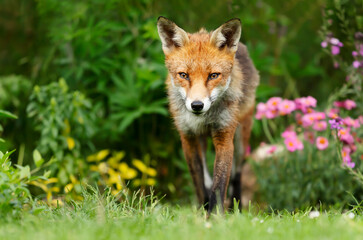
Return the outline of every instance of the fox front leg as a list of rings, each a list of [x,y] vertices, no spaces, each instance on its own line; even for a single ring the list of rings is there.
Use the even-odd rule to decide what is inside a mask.
[[[182,146],[189,170],[191,174],[196,191],[199,203],[205,207],[208,205],[209,193],[204,183],[203,160],[204,153],[205,147],[202,140],[196,136],[189,136],[181,134]]]
[[[234,146],[233,145],[233,139],[236,127],[234,127],[222,131],[218,131],[212,134],[213,142],[216,152],[216,156],[214,164],[213,179],[213,183],[211,191],[209,200],[208,217],[209,217],[215,206],[217,202],[217,198],[216,194],[218,190],[219,191],[221,203],[221,209],[224,213],[224,203],[226,196],[227,189],[231,172],[233,157]]]

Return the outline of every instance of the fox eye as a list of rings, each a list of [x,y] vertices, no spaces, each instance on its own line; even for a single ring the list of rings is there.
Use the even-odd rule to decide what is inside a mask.
[[[211,73],[210,75],[209,73],[208,79],[210,80],[217,79],[219,77],[220,73]]]
[[[181,73],[178,73],[180,77],[184,79],[189,80],[189,75],[188,74],[184,72],[179,72]]]

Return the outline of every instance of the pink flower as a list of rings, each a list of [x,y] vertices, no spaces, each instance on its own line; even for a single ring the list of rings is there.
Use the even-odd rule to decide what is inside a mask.
[[[309,107],[316,107],[316,103],[317,103],[316,99],[310,96],[306,97],[304,97],[295,99],[296,107],[296,109],[300,110],[305,113],[308,112]]]
[[[359,119],[358,119],[354,120],[353,128],[354,127],[355,128],[359,128],[360,126],[360,124]]]
[[[349,147],[343,147],[342,151],[342,155],[343,161],[349,161],[351,160],[350,153],[351,151]]]
[[[288,138],[284,140],[284,142],[288,151],[293,152],[297,150],[297,144],[298,146],[297,138]]]
[[[350,133],[348,129],[344,128],[340,129],[339,129],[338,133],[339,139],[343,142],[347,144],[352,144],[354,143],[354,139],[352,135]]]
[[[271,119],[275,118],[275,117],[279,116],[278,111],[277,109],[272,109],[274,110],[268,109],[265,113],[266,118]]]
[[[352,100],[348,99],[344,101],[336,101],[332,104],[336,107],[344,108],[348,110],[350,110],[356,107],[356,103]]]
[[[344,107],[345,109],[350,110],[356,107],[356,103],[352,100],[350,100],[348,99],[344,101]]]
[[[306,98],[306,102],[308,106],[312,107],[316,107],[317,101],[314,97],[310,96],[309,96],[307,97]]]
[[[344,101],[336,101],[334,102],[333,103],[334,108],[335,107],[344,108]]]
[[[273,97],[271,98],[266,102],[268,109],[273,110],[277,110],[280,103],[281,103],[282,99],[283,98],[277,97]]]
[[[312,113],[316,121],[317,120],[321,120],[325,119],[326,116],[324,112],[316,112]]]
[[[340,47],[338,46],[332,46],[331,49],[331,53],[334,55],[338,55],[340,52]]]
[[[304,139],[312,144],[314,144],[314,141],[315,137],[314,132],[310,131],[304,131]]]
[[[331,38],[330,41],[331,44],[333,45],[337,45],[341,42],[336,38]]]
[[[283,102],[282,100],[278,106],[278,108],[280,115],[285,115],[289,114],[295,110],[296,109],[296,105],[293,101],[287,100],[283,100]]]
[[[357,51],[353,51],[352,54],[352,56],[356,57],[357,55],[358,57],[358,52]]]
[[[355,126],[355,120],[350,117],[347,117],[343,119],[343,123],[348,127],[352,127]]]
[[[264,118],[267,110],[267,105],[264,103],[259,103],[257,106],[257,111],[256,116],[255,114],[256,119],[260,119]]]
[[[329,44],[325,41],[324,41],[322,42],[321,43],[321,47],[326,48],[328,45]]]
[[[286,139],[289,138],[296,138],[297,136],[296,132],[294,131],[293,131],[286,129],[281,135],[282,137]]]
[[[353,162],[347,162],[346,165],[350,168],[354,168],[355,167],[355,163]]]
[[[353,65],[354,68],[359,68],[361,64],[359,61],[355,60],[352,65]]]
[[[355,167],[355,163],[353,162],[351,162],[351,158],[350,153],[351,151],[349,147],[343,147],[342,152],[341,151],[343,161],[343,165],[345,165],[350,168],[354,168]]]
[[[314,113],[309,113],[304,115],[302,118],[302,125],[305,127],[311,126],[316,120],[321,120],[325,119],[325,113],[321,112],[312,112]]]
[[[326,130],[327,126],[327,125],[326,121],[316,121],[313,126],[313,129],[317,131],[322,131]]]
[[[309,113],[309,114],[304,115],[301,120],[302,120],[302,124],[304,127],[308,127],[312,125],[313,124],[315,119],[313,113]]]
[[[339,117],[338,112],[339,114],[339,109],[333,108],[331,109],[330,109],[328,113],[328,117],[334,119]]]
[[[302,150],[304,147],[302,143],[297,137],[296,132],[286,129],[282,134],[283,139],[284,137],[284,142],[288,151],[293,152],[297,150]]]
[[[268,153],[271,154],[272,154],[277,150],[277,146],[273,145],[268,149]]]
[[[329,144],[328,139],[327,139],[324,137],[318,136],[320,137],[317,137],[316,141],[316,145],[319,150],[323,150],[327,148]]]
[[[265,112],[267,109],[267,105],[264,103],[259,103],[257,106],[257,111],[261,112]]]

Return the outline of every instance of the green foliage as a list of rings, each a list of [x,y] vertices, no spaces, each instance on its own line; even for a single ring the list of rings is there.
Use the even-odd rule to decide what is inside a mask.
[[[310,206],[323,207],[327,207],[336,204],[341,207],[356,203],[354,198],[363,200],[363,187],[360,181],[351,175],[347,169],[341,167],[342,163],[338,156],[334,145],[322,152],[307,144],[305,145],[304,152],[284,153],[265,160],[261,163],[253,163],[256,175],[260,187],[259,194],[260,200],[266,201],[272,209],[286,209],[291,211],[297,209],[303,209]],[[360,163],[356,167],[362,171],[363,169]]]
[[[6,109],[13,108],[16,110],[24,106],[22,100],[23,99],[28,97],[30,93],[31,88],[31,84],[29,80],[26,78],[22,76],[12,75],[8,75],[10,76],[6,76],[0,77],[0,108],[2,109]]]
[[[15,119],[18,117],[9,112],[8,111],[0,110],[0,119],[5,118],[11,118]],[[0,125],[0,133],[2,133],[4,129],[3,128],[1,124]],[[0,138],[0,143],[5,141],[4,140],[4,139]]]
[[[78,91],[71,92],[68,87],[64,79],[60,79],[59,81],[45,86],[35,86],[32,94],[30,98],[30,102],[27,108],[28,116],[34,119],[34,129],[40,132],[40,137],[37,148],[44,154],[54,155],[59,160],[63,159],[66,152],[71,151],[74,153],[75,157],[79,157],[82,143],[85,145],[90,142],[81,142],[83,141],[89,141],[93,133],[93,119],[90,100],[86,98],[83,94]]]
[[[2,218],[8,215],[12,216],[19,217],[22,209],[25,204],[29,204],[31,200],[30,196],[31,196],[26,184],[26,182],[30,176],[30,171],[29,166],[16,169],[11,166],[10,158],[9,157],[13,151],[4,154],[0,151],[0,217]]]
[[[45,86],[35,86],[28,105],[27,110],[29,117],[34,118],[34,129],[40,133],[39,140],[37,144],[37,148],[43,155],[54,158],[50,167],[52,174],[58,178],[60,186],[63,186],[69,182],[70,176],[76,174],[83,175],[87,166],[83,163],[82,152],[93,147],[91,139],[94,133],[94,116],[91,103],[83,94],[78,91],[71,92],[64,79],[60,79],[59,82],[55,82]],[[37,150],[33,154],[36,165],[41,165],[42,160]]]
[[[39,0],[38,10],[41,16],[50,20],[49,37],[54,46],[50,49],[52,53],[49,68],[56,66],[58,76],[62,76],[73,81],[69,83],[71,87],[84,90],[99,101],[101,114],[108,119],[100,124],[100,132],[115,132],[110,129],[117,129],[115,134],[124,132],[126,128],[146,114],[160,114],[166,117],[167,113],[165,107],[166,103],[163,86],[165,71],[162,61],[162,55],[156,29],[155,19],[143,17],[148,10],[149,3],[131,4],[124,1],[112,1],[102,2],[95,0],[75,4],[71,1]],[[128,9],[135,10],[119,13],[114,9]],[[57,15],[57,18],[50,17]],[[91,91],[87,91],[91,87]]]

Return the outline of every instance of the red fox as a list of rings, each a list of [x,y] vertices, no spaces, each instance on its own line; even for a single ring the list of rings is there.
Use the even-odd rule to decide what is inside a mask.
[[[199,202],[208,210],[208,217],[217,203],[217,194],[219,194],[222,212],[224,211],[224,205],[230,176],[233,170],[232,182],[233,186],[231,197],[241,202],[241,170],[244,157],[249,141],[255,102],[255,92],[259,82],[259,75],[249,56],[246,46],[239,42],[241,31],[241,23],[239,19],[233,19],[225,23],[214,31],[208,33],[204,28],[193,34],[187,33],[170,20],[164,17],[159,17],[157,24],[158,31],[162,44],[162,48],[165,55],[165,63],[168,70],[168,76],[166,82],[168,93],[169,107],[177,129],[180,134],[183,150],[193,181]],[[216,155],[214,163],[213,180],[209,175],[206,165],[205,153],[207,136],[211,136],[215,149]]]

